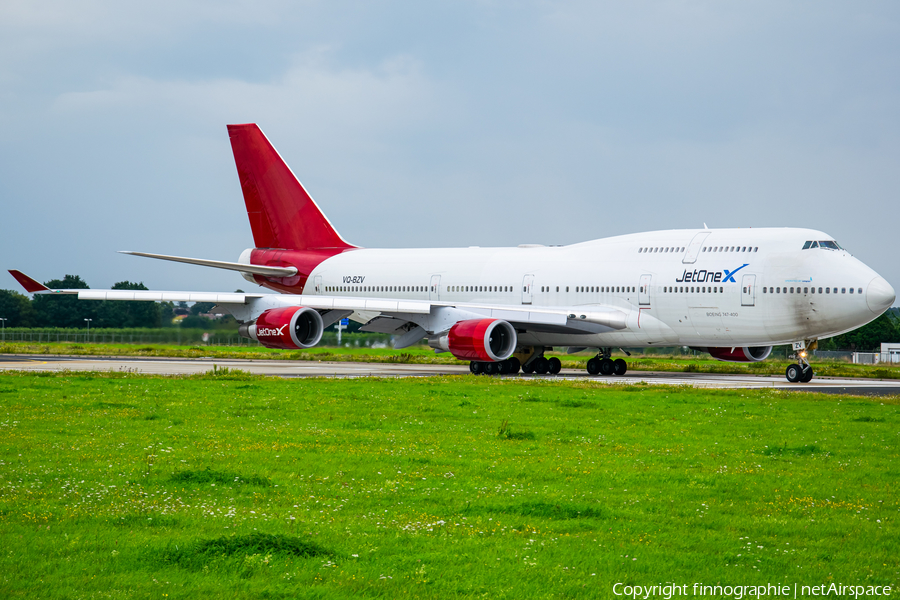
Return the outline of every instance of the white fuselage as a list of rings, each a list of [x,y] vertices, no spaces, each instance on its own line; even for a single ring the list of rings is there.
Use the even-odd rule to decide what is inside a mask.
[[[859,327],[880,315],[894,301],[894,290],[874,271],[842,249],[804,248],[807,241],[829,241],[834,239],[820,231],[790,228],[675,230],[631,234],[559,247],[527,246],[512,248],[415,249],[358,249],[329,258],[314,268],[303,293],[354,297],[429,300],[461,306],[482,303],[562,309],[575,313],[613,307],[627,314],[626,329],[593,333],[521,331],[519,343],[552,346],[596,347],[670,345],[709,346],[765,346],[825,338]]]

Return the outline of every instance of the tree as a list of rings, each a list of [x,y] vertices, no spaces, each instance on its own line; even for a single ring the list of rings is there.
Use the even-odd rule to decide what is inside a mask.
[[[121,328],[142,327],[159,327],[161,311],[160,304],[156,302],[138,301],[124,301],[108,300],[102,302],[97,309],[97,322],[92,324],[97,327]],[[148,288],[141,283],[135,283],[127,281],[122,281],[113,285],[111,289],[120,290],[147,290]]]
[[[36,294],[32,303],[34,311],[33,327],[60,327],[79,328],[86,327],[85,318],[95,319],[98,303],[78,300],[77,296],[66,294]],[[68,274],[61,280],[51,280],[44,283],[47,287],[53,289],[89,289],[88,285],[78,276]]]
[[[191,307],[189,313],[192,316],[198,316],[202,314],[206,314],[210,312],[215,305],[215,303],[211,302],[195,302]]]
[[[213,321],[208,318],[197,315],[191,315],[182,319],[180,325],[182,328],[199,329],[210,329],[214,327]]]
[[[864,326],[852,331],[823,341],[822,349],[849,350],[864,352],[879,352],[881,343],[900,343],[900,326],[888,313],[884,313],[876,319]]]
[[[0,318],[6,318],[5,327],[30,327],[34,318],[34,311],[30,299],[26,296],[17,292],[9,290],[0,290]]]

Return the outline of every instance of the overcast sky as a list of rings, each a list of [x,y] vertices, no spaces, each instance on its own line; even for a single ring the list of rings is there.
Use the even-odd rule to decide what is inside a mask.
[[[153,290],[226,290],[253,288],[237,274],[116,254],[124,249],[234,261],[252,242],[225,124],[257,122],[347,241],[369,247],[561,244],[657,228],[797,226],[823,229],[900,290],[900,112],[900,3],[800,1],[371,2],[38,0],[0,0],[0,288],[20,289],[5,269],[18,268],[42,281],[78,273],[95,289],[123,280],[142,281]]]

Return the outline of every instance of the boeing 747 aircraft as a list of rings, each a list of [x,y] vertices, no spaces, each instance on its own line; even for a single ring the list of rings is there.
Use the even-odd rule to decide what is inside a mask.
[[[806,357],[817,341],[858,328],[881,315],[895,301],[895,291],[887,281],[844,249],[828,233],[792,228],[671,230],[631,234],[557,247],[534,245],[499,248],[367,249],[350,244],[340,236],[255,123],[227,126],[255,245],[230,262],[135,252],[129,254],[236,271],[248,280],[278,293],[273,294],[49,289],[15,269],[10,273],[30,292],[40,294],[77,294],[81,300],[108,300],[213,302],[241,322],[241,333],[269,348],[300,349],[317,345],[326,327],[347,316],[363,325],[362,331],[393,334],[398,349],[426,340],[432,348],[470,362],[471,373],[559,373],[560,359],[543,355],[552,348],[566,347],[571,352],[594,349],[598,352],[586,365],[590,375],[623,375],[627,370],[626,360],[610,358],[614,348],[685,346],[703,350],[722,361],[753,362],[767,359],[774,345],[791,344],[798,360],[785,371],[789,382],[809,382],[814,375]]]

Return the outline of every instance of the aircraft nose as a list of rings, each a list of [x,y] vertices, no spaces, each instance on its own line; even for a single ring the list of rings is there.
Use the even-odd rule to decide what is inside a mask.
[[[879,276],[872,280],[868,285],[866,293],[866,298],[869,309],[874,313],[879,315],[892,305],[896,297],[895,289],[883,278]]]

